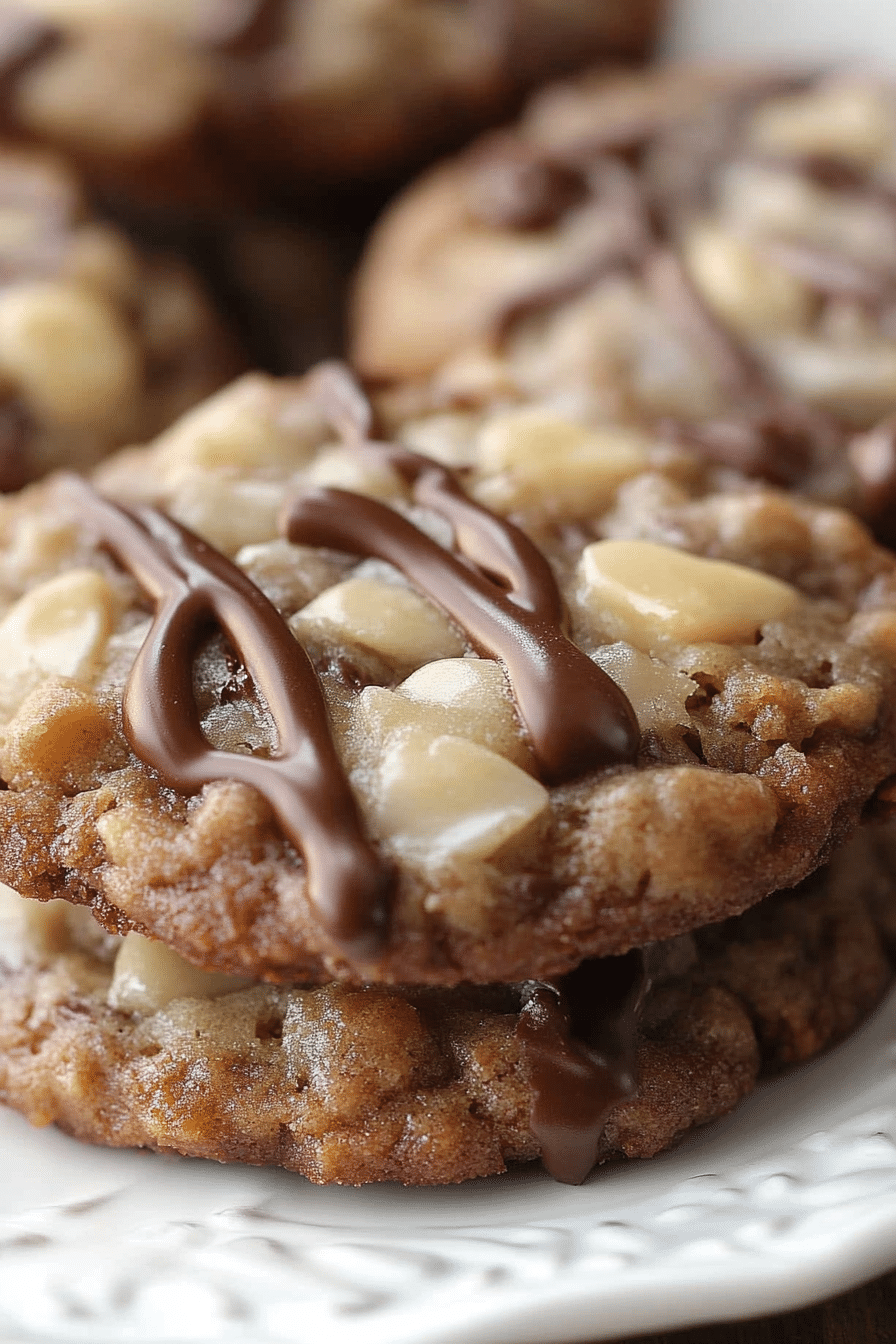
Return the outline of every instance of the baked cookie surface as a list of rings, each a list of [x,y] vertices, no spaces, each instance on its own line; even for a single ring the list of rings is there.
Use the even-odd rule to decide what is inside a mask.
[[[0,907],[0,1097],[38,1124],[56,1123],[80,1139],[117,1146],[138,1145],[227,1161],[277,1163],[321,1183],[399,1180],[409,1184],[448,1183],[502,1171],[508,1163],[551,1157],[551,1134],[539,1128],[539,1074],[523,1025],[533,985],[448,989],[244,986],[197,971],[160,946],[131,933],[124,941],[103,935],[86,913],[58,901],[44,907],[3,892]],[[586,1163],[566,1176],[581,1180],[592,1158],[651,1157],[689,1130],[729,1111],[753,1086],[760,1071],[807,1059],[847,1033],[879,1000],[891,974],[867,897],[893,885],[861,838],[797,892],[777,894],[746,915],[649,950],[652,980],[629,1045],[638,1091],[615,1100],[599,1114]],[[597,988],[614,967],[597,961],[587,968],[588,983]]]
[[[326,366],[302,382],[248,377],[186,417],[150,447],[110,458],[93,488],[60,476],[3,504],[2,712],[0,877],[23,895],[88,903],[110,930],[148,932],[203,968],[275,980],[443,984],[516,980],[562,974],[586,957],[612,955],[722,919],[808,874],[849,833],[875,789],[895,771],[896,562],[848,515],[753,486],[719,494],[642,469],[585,513],[564,501],[589,489],[603,459],[576,456],[555,471],[554,510],[530,513],[524,531],[481,506],[498,477],[468,475],[469,491],[434,459],[367,439],[366,404],[342,370]]]
[[[120,230],[90,213],[77,180],[59,160],[0,143],[0,207],[4,226],[0,243],[0,489],[11,490],[62,465],[84,471],[114,448],[157,432],[231,378],[242,367],[237,347],[192,270],[180,262],[141,252]]]
[[[784,71],[672,68],[625,76],[590,75],[536,95],[519,124],[433,170],[394,204],[373,236],[356,288],[354,357],[373,381],[396,387],[382,402],[397,421],[422,409],[544,398],[588,417],[626,420],[715,461],[852,506],[877,520],[896,498],[892,415],[896,406],[894,144],[896,92],[885,80],[845,73],[814,78]]]

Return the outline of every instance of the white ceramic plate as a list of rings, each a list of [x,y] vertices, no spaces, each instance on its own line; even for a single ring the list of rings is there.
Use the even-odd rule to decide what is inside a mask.
[[[447,1189],[320,1189],[285,1173],[82,1147],[53,1130],[33,1131],[17,1116],[0,1110],[0,1344],[186,1344],[186,1340],[252,1344],[539,1344],[556,1344],[766,1313],[816,1301],[896,1265],[896,993],[860,1033],[826,1057],[761,1089],[732,1116],[654,1162],[603,1169],[581,1188],[562,1187],[531,1170]]]

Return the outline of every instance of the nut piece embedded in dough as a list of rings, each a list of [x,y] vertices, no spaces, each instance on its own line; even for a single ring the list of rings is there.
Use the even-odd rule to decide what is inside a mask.
[[[484,858],[530,824],[549,806],[548,790],[515,765],[481,746],[460,737],[444,736],[433,740],[426,734],[414,732],[391,747],[384,756],[380,770],[377,821],[383,836],[410,856],[437,862],[455,857]]]
[[[531,758],[514,706],[505,674],[499,663],[487,659],[453,658],[427,663],[393,690],[371,685],[360,692],[353,708],[356,723],[366,742],[384,744],[387,739],[414,729],[424,731],[432,738],[448,735],[465,738],[524,767]]]
[[[241,977],[206,972],[191,965],[163,944],[131,932],[126,936],[116,957],[113,976],[108,995],[108,1002],[111,1007],[127,1012],[156,1012],[174,1000],[182,998],[213,998],[246,987],[253,982]]]
[[[336,445],[330,448],[322,450],[307,469],[304,479],[306,484],[326,488],[336,488],[375,498],[389,501],[406,495],[406,489],[397,473],[386,464],[363,458],[354,448],[344,445]]]
[[[370,578],[353,578],[327,589],[292,618],[290,625],[297,637],[302,638],[304,633],[322,629],[329,639],[342,643],[361,645],[374,651],[388,660],[408,667],[421,665],[436,659],[458,656],[464,651],[463,643],[453,626],[436,608],[410,588]]]
[[[801,601],[797,589],[779,580],[732,562],[710,560],[655,543],[632,540],[604,540],[585,548],[578,568],[583,584],[583,601],[601,630],[648,652],[668,639],[680,644],[703,642],[750,643],[763,623],[783,616]]]
[[[511,411],[491,418],[479,436],[479,467],[485,477],[476,493],[495,508],[525,509],[544,507],[544,500],[550,500],[552,511],[584,517],[607,505],[620,484],[644,469],[648,460],[649,440],[636,431],[619,426],[590,428],[574,424],[547,410],[537,407]]]
[[[6,679],[34,669],[48,674],[74,678],[83,675],[105,646],[111,632],[115,607],[114,595],[106,578],[99,571],[83,568],[70,571],[31,590],[9,610],[0,625],[0,674]]]
[[[623,690],[631,703],[642,731],[649,728],[664,729],[677,724],[686,724],[690,721],[685,701],[695,692],[695,684],[690,677],[640,652],[623,640],[599,648],[590,656]]]

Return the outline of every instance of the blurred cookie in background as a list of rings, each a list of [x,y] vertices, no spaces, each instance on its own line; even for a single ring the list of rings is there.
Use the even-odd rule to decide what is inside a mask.
[[[173,201],[200,209],[231,201],[251,202],[256,192],[288,198],[384,186],[513,112],[524,93],[544,80],[596,60],[629,60],[644,56],[654,35],[660,4],[655,0],[595,4],[590,0],[278,0],[16,0],[0,26],[0,59],[6,119],[18,132],[65,150],[102,188],[147,202]]]
[[[120,230],[90,213],[78,182],[62,163],[44,154],[0,145],[0,488],[10,491],[60,465],[84,470],[111,449],[164,427],[243,367],[237,345],[193,271],[182,262],[140,251]]]
[[[364,375],[389,390],[382,401],[393,421],[434,408],[538,398],[598,421],[621,418],[736,470],[856,507],[888,536],[886,516],[896,498],[896,255],[896,89],[881,78],[840,72],[816,76],[780,69],[668,67],[642,74],[586,76],[537,94],[516,129],[490,136],[428,174],[389,210],[374,236],[360,274],[354,317],[354,355]]]
[[[361,234],[358,230],[327,231],[281,218],[236,216],[213,234],[204,250],[196,250],[196,263],[203,266],[216,293],[220,295],[254,364],[278,374],[301,373],[319,360],[336,355],[344,348],[344,317],[349,276],[361,247]]]

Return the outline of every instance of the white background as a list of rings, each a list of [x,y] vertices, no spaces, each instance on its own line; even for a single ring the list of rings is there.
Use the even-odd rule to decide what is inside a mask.
[[[870,60],[896,64],[896,0],[703,0],[680,0],[673,7],[665,44],[666,55],[676,56],[733,55],[740,56],[755,54],[784,57],[798,52],[827,60]]]

